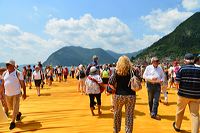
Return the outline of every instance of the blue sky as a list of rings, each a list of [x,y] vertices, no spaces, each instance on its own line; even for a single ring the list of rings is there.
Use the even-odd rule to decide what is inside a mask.
[[[112,50],[119,53],[132,52],[148,47],[153,43],[174,30],[178,25],[200,9],[200,0],[150,0],[124,0],[56,0],[0,0],[0,62],[4,62],[12,58],[19,64],[23,64],[34,63],[38,61],[45,61],[51,53],[63,47],[72,45],[77,46],[81,46],[87,48],[95,48],[100,47],[100,48]]]

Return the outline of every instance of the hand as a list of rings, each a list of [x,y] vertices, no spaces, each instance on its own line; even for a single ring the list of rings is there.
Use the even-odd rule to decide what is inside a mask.
[[[25,92],[22,96],[22,99],[25,100],[27,96],[26,96]]]

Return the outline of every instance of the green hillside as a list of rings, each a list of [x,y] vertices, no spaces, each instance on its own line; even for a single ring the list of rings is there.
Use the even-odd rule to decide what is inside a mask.
[[[136,56],[136,58],[144,59],[148,57],[157,56],[161,59],[166,58],[174,59],[179,58],[183,58],[184,54],[189,52],[192,53],[200,53],[200,12],[196,13],[189,18],[178,26],[177,27],[173,32],[165,36],[143,51],[143,52]]]
[[[50,55],[47,60],[43,63],[46,67],[46,65],[51,65],[55,66],[57,65],[68,66],[73,65],[86,64],[90,64],[88,63],[92,62],[92,57],[93,55],[97,55],[99,58],[99,63],[101,64],[108,63],[112,63],[118,61],[104,50],[100,48],[90,49],[79,47],[71,46],[67,46],[69,47],[64,47]]]

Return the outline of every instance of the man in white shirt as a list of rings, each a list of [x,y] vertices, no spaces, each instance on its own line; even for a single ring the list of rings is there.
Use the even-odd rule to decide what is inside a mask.
[[[2,86],[3,87],[5,88],[5,92],[6,100],[9,110],[13,110],[12,117],[12,121],[11,121],[9,129],[11,130],[15,128],[15,120],[18,121],[20,120],[22,114],[19,111],[19,107],[21,92],[21,88],[23,88],[23,96],[22,94],[23,99],[26,99],[26,87],[24,81],[23,76],[20,72],[15,69],[15,61],[13,60],[11,60],[6,63],[7,70],[3,73],[3,77]]]
[[[161,119],[157,114],[158,110],[159,100],[161,89],[161,84],[164,80],[164,74],[163,69],[159,66],[159,61],[157,57],[153,57],[151,60],[152,65],[147,66],[144,72],[143,77],[145,80],[147,84],[148,96],[149,106],[151,118],[158,120],[162,120]]]

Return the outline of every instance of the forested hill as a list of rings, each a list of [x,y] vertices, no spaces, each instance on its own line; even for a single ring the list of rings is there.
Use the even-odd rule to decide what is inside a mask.
[[[174,59],[179,58],[183,58],[184,54],[190,52],[195,54],[200,53],[200,12],[197,12],[189,18],[183,22],[178,26],[176,28],[173,32],[165,36],[158,41],[156,42],[146,49],[141,53],[136,56],[136,58],[144,59],[148,57],[157,56],[161,59],[166,58]]]

